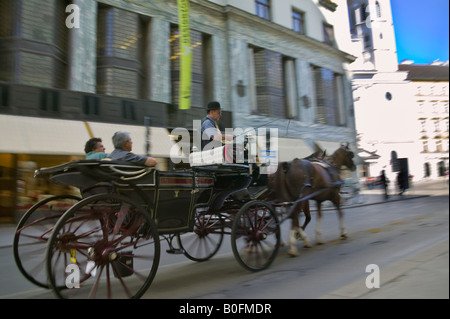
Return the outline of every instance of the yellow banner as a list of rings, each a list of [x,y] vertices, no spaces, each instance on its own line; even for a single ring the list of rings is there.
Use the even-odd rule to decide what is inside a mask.
[[[192,55],[190,35],[189,20],[189,0],[177,0],[178,6],[179,29],[180,39],[179,37],[180,49],[180,76],[179,99],[179,109],[190,109],[191,91],[191,67]]]

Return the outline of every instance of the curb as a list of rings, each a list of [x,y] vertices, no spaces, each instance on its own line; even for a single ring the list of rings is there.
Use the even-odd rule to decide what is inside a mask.
[[[361,207],[375,205],[388,203],[407,200],[416,199],[421,198],[430,197],[433,195],[413,195],[409,196],[405,196],[405,197],[386,200],[376,201],[377,202],[364,203],[352,205],[342,205],[341,208],[344,209],[356,208]],[[328,207],[326,208],[322,208],[322,211],[328,211],[335,210],[335,208],[333,207]],[[317,212],[317,208],[312,208],[311,211],[313,211]]]

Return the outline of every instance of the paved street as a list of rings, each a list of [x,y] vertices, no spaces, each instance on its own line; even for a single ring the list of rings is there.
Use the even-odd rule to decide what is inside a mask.
[[[366,286],[359,279],[344,285],[315,298],[331,299],[338,298],[357,298],[368,299],[401,298],[449,298],[448,282],[449,274],[448,253],[449,249],[448,234],[448,215],[445,216],[447,233],[442,234],[434,244],[426,245],[401,259],[397,262],[390,264],[382,269],[381,289],[366,290],[360,288]],[[278,273],[275,267],[284,267],[276,262],[270,267],[275,269],[272,275],[266,273],[253,274],[243,273],[229,255],[220,255],[211,262],[198,264],[187,261],[181,256],[176,256],[180,261],[174,263],[174,256],[167,256],[164,252],[161,256],[162,260],[156,279],[151,289],[152,293],[161,289],[171,291],[170,296],[163,294],[159,298],[186,298],[186,292],[181,290],[179,296],[177,290],[186,286],[179,287],[179,282],[168,290],[167,284],[173,281],[175,273],[180,275],[189,273],[191,278],[210,272],[215,273],[214,267],[221,267],[223,275],[225,269],[232,268],[231,272],[238,273],[238,277],[247,276],[246,281],[251,282],[262,276],[267,279],[274,275],[279,277],[284,271]],[[381,190],[364,190],[362,196],[361,203],[348,211],[361,210],[357,207],[400,207],[414,202],[419,203],[425,200],[433,202],[432,197],[448,198],[448,186],[444,183],[435,183],[430,182],[417,185],[403,196],[391,196],[387,204],[384,200]],[[42,295],[43,290],[28,284],[24,278],[9,278],[0,283],[3,287],[8,281],[8,289],[11,293],[1,293],[0,298],[53,298],[51,291]],[[2,260],[2,265],[8,263],[10,268],[15,266],[12,260],[11,247],[14,229],[14,225],[0,225],[0,245],[3,258],[9,260]],[[191,299],[202,295],[198,280],[193,280],[191,292]],[[14,290],[17,282],[25,282],[23,290]],[[309,259],[312,255],[304,257],[303,263]],[[219,294],[210,298],[221,298]],[[386,206],[391,202],[395,206]]]

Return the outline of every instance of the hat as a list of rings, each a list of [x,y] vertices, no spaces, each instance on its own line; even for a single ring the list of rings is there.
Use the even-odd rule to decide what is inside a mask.
[[[207,107],[207,111],[214,110],[219,110],[221,107],[219,102],[215,101],[212,101],[208,103]]]

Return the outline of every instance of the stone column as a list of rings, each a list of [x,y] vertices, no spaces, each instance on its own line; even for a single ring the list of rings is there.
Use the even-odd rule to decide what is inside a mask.
[[[170,63],[170,45],[169,41],[170,35],[170,23],[158,18],[152,18],[148,25],[147,40],[146,38],[147,46],[145,60],[146,58],[146,77],[147,79],[145,93],[145,98],[149,100],[167,103],[171,103],[171,86]]]
[[[75,0],[71,2],[79,7],[80,28],[70,28],[68,34],[68,76],[67,85],[69,90],[96,93],[96,78],[97,64],[96,60],[97,40],[97,2],[90,0]],[[67,17],[71,13],[66,13]]]
[[[213,72],[213,99],[218,100],[226,111],[234,111],[233,106],[230,100],[230,96],[229,92],[235,88],[231,87],[230,89],[230,84],[229,80],[230,72],[228,61],[231,61],[228,56],[227,49],[227,43],[226,39],[213,35],[212,38],[212,64],[214,69]]]
[[[297,87],[299,99],[299,121],[307,123],[314,123],[314,109],[315,91],[314,78],[311,69],[310,64],[306,61],[301,60],[297,58],[296,64],[297,80]]]

